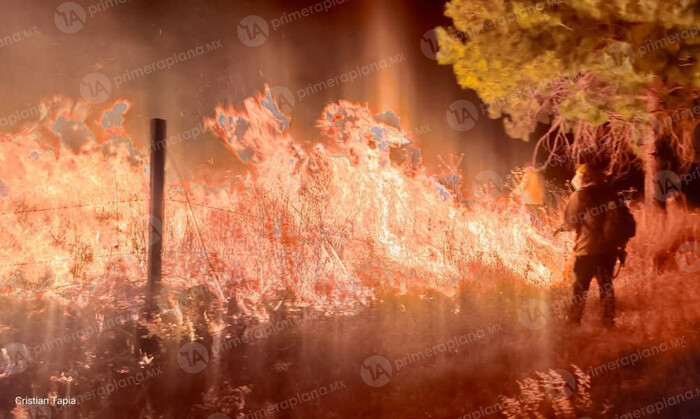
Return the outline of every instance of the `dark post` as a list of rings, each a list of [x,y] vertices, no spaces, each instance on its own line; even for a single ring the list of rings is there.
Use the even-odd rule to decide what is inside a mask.
[[[150,192],[149,223],[148,270],[147,305],[147,315],[150,319],[157,309],[155,299],[160,290],[162,271],[162,233],[164,206],[165,164],[166,148],[166,121],[162,119],[151,119],[150,173]]]

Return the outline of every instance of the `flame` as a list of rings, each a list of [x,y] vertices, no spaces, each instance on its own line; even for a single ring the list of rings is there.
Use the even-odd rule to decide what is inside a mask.
[[[327,140],[305,149],[288,132],[290,121],[267,92],[245,101],[243,110],[220,106],[205,124],[248,169],[248,176],[219,188],[201,184],[169,185],[163,227],[151,233],[164,243],[164,284],[181,286],[206,285],[225,298],[234,298],[248,314],[265,317],[267,302],[291,291],[297,303],[333,312],[347,312],[383,292],[424,292],[431,289],[453,295],[462,281],[472,278],[476,270],[495,266],[519,276],[525,282],[544,286],[561,279],[561,243],[555,243],[530,224],[514,204],[464,205],[414,158],[401,166],[390,159],[390,149],[408,149],[418,153],[401,128],[363,106],[345,101],[329,104],[323,111],[317,125]],[[127,302],[132,298],[123,285],[145,283],[148,239],[148,152],[135,146],[123,123],[131,105],[122,99],[101,112],[99,123],[89,121],[87,104],[54,98],[63,103],[17,133],[0,137],[0,227],[2,234],[0,277],[10,287],[3,290],[21,297],[42,293],[80,303],[90,298]]]

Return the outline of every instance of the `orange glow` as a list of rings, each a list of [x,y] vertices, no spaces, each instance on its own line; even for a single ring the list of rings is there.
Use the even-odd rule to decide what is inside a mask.
[[[225,187],[171,184],[166,193],[166,216],[161,233],[164,241],[164,284],[183,286],[206,284],[216,294],[235,298],[247,313],[266,318],[265,300],[291,290],[299,303],[332,312],[346,312],[383,292],[422,292],[431,289],[453,296],[461,281],[470,280],[481,268],[505,268],[529,283],[545,286],[562,279],[563,245],[530,225],[519,206],[504,198],[481,198],[469,206],[457,201],[425,167],[406,168],[391,161],[388,150],[408,145],[404,131],[377,121],[367,107],[344,101],[327,105],[317,125],[328,141],[304,150],[286,131],[288,120],[265,95],[245,100],[244,111],[218,106],[215,117],[204,122],[249,169],[247,176]],[[119,104],[128,118],[128,101],[118,101],[100,115],[100,125],[86,120],[86,105],[67,102],[37,123],[0,141],[0,176],[5,186],[0,205],[0,228],[3,232],[0,275],[9,279],[12,294],[22,297],[39,292],[84,303],[89,295],[118,300],[121,281],[146,281],[148,169],[147,150],[136,150],[114,109]],[[60,144],[54,127],[66,120],[84,139],[78,151]]]

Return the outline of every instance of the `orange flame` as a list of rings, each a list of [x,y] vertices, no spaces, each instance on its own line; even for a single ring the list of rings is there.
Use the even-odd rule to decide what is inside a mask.
[[[191,185],[187,190],[171,184],[166,197],[166,218],[158,234],[165,247],[164,283],[170,285],[221,284],[226,297],[235,298],[246,312],[265,317],[265,301],[291,291],[297,302],[333,312],[348,311],[372,298],[379,291],[407,292],[434,289],[451,294],[480,267],[503,267],[531,283],[545,285],[560,279],[561,247],[513,212],[513,206],[495,212],[484,205],[466,206],[456,201],[425,167],[401,167],[391,161],[389,149],[410,146],[404,131],[379,121],[367,107],[344,101],[326,106],[317,125],[331,143],[319,143],[306,151],[288,134],[289,117],[281,112],[268,92],[245,101],[243,110],[220,106],[205,123],[250,170],[250,175],[228,189]],[[100,114],[100,124],[86,122],[87,105],[67,101],[40,121],[0,140],[0,227],[2,234],[0,277],[14,295],[26,296],[39,292],[80,302],[88,295],[119,301],[120,283],[143,283],[146,271],[148,172],[145,151],[136,149],[122,124],[131,104],[120,100]],[[79,137],[79,148],[71,150],[64,143],[71,135]]]

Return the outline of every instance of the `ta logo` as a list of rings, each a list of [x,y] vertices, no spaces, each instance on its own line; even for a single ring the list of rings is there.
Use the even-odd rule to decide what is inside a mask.
[[[71,34],[79,32],[84,26],[87,18],[85,11],[81,5],[73,2],[65,2],[58,7],[54,15],[54,21],[58,29],[64,33]]]
[[[576,381],[574,376],[566,370],[560,369],[549,372],[550,381],[545,384],[545,392],[552,401],[559,401],[570,397],[574,392],[576,385]]]
[[[422,37],[420,43],[420,47],[423,54],[429,59],[433,60],[437,60],[437,55],[439,48],[436,30],[432,29],[425,32]]]
[[[15,374],[24,372],[28,368],[31,361],[31,355],[27,346],[21,343],[13,342],[7,344],[2,350],[0,355],[2,356],[2,365],[5,375]]]
[[[700,271],[700,243],[691,240],[684,243],[678,248],[675,255],[676,261],[680,269],[685,272],[694,273]]]
[[[183,370],[189,373],[198,373],[204,370],[207,366],[209,362],[209,355],[205,346],[197,342],[190,342],[181,346],[178,352],[177,357],[178,363]]]
[[[447,122],[452,129],[459,131],[467,131],[474,127],[478,118],[477,108],[470,102],[466,100],[457,100],[450,105],[446,113]]]
[[[149,245],[153,245],[161,241],[162,235],[162,223],[160,219],[153,215],[149,215],[145,220],[149,234]]]
[[[472,186],[472,189],[475,195],[482,197],[498,198],[503,193],[504,185],[502,177],[497,173],[493,171],[480,171],[474,178]]]
[[[547,324],[548,310],[546,303],[539,299],[530,299],[523,302],[518,312],[518,317],[521,324],[527,328],[533,330],[537,330],[542,328]]]
[[[635,60],[635,54],[632,48],[627,43],[617,42],[610,45],[605,49],[604,58],[604,63],[609,70],[617,74],[623,74],[631,70]]]
[[[110,80],[104,74],[98,73],[92,73],[83,77],[80,86],[80,91],[83,98],[93,104],[99,104],[105,102],[109,97],[111,93],[111,88],[112,88]]]
[[[360,371],[363,381],[371,387],[381,387],[385,385],[390,381],[392,374],[392,370],[391,363],[385,358],[379,355],[375,355],[367,358],[361,365]]]
[[[668,170],[663,170],[656,173],[654,184],[654,194],[657,200],[661,202],[666,202],[669,197],[681,193],[681,179],[675,172]]]
[[[279,85],[271,88],[270,90],[273,98],[275,102],[278,106],[281,111],[287,114],[291,113],[295,103],[294,96],[291,90],[284,86]]]
[[[238,26],[238,37],[244,45],[251,47],[256,47],[262,45],[267,40],[269,33],[269,27],[267,22],[263,18],[254,15],[250,15],[241,20]]]

